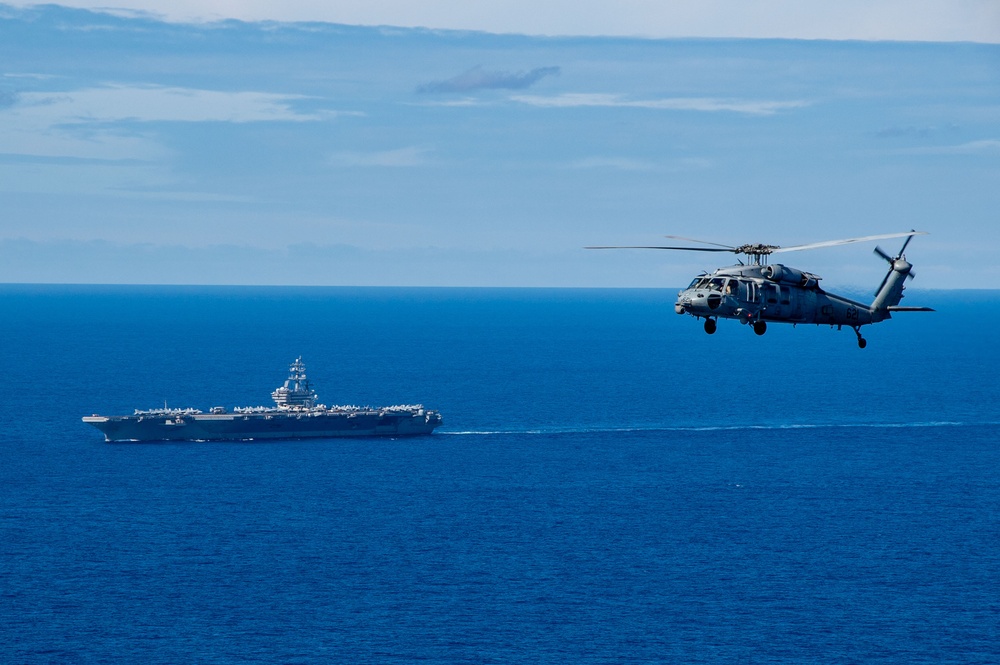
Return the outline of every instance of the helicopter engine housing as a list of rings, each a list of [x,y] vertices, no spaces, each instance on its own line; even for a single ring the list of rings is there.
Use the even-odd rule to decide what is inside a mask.
[[[787,267],[780,264],[772,264],[763,267],[761,272],[764,277],[775,282],[803,286],[807,286],[813,277],[796,269]]]

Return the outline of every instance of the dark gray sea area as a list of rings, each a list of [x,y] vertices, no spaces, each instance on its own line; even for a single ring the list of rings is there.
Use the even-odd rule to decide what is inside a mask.
[[[1000,347],[1000,291],[908,291],[907,305],[930,305],[936,313],[907,313],[865,330],[869,348],[858,349],[853,331],[773,325],[763,337],[732,321],[708,337],[697,321],[673,313],[675,290],[298,288],[0,285],[0,661],[7,663],[1000,663]],[[303,356],[322,403],[367,405],[422,403],[443,413],[446,423],[428,438],[221,443],[108,443],[80,417],[168,406],[207,408],[267,404],[295,357]]]

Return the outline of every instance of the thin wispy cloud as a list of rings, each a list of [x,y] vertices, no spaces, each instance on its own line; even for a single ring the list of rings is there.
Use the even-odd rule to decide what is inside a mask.
[[[1,78],[24,79],[49,80],[57,78],[57,76],[49,74],[31,73],[13,73],[9,72],[3,74]]]
[[[119,188],[112,191],[116,197],[131,198],[139,200],[196,203],[220,203],[247,204],[258,203],[260,199],[250,196],[241,196],[215,193],[211,192],[198,192],[178,190],[146,190]]]
[[[124,131],[118,128],[84,125],[60,126],[39,122],[23,122],[4,125],[0,123],[0,153],[15,155],[70,160],[129,161],[133,160],[146,161],[166,158],[172,153],[151,135],[135,130]],[[0,108],[0,122],[9,112]]]
[[[571,169],[590,170],[588,169],[631,172],[651,171],[682,172],[702,170],[712,167],[712,163],[709,159],[695,157],[685,158],[671,158],[660,160],[653,160],[616,156],[593,156],[570,162],[567,167]]]
[[[955,145],[918,147],[900,151],[906,154],[931,155],[1000,155],[1000,140],[994,139],[985,139]]]
[[[484,102],[483,100],[469,97],[458,99],[443,99],[439,98],[433,99],[425,99],[419,102],[406,102],[407,105],[430,107],[479,107],[492,104],[492,102]]]
[[[364,152],[352,152],[348,151],[334,153],[329,156],[328,163],[333,166],[344,167],[354,167],[358,166],[373,167],[390,167],[401,168],[427,165],[429,161],[426,156],[429,151],[425,148],[412,146],[393,150]]]
[[[145,123],[162,122],[189,123],[221,122],[238,124],[260,122],[314,122],[351,114],[332,111],[303,112],[296,110],[295,103],[312,99],[306,96],[247,91],[227,91],[161,86],[106,85],[68,91],[36,91],[0,94],[0,152],[12,154],[117,160],[137,159],[144,160],[163,157],[166,151],[143,127]]]
[[[569,167],[576,169],[603,169],[623,171],[647,171],[656,168],[656,164],[648,161],[624,157],[589,157],[569,163]]]
[[[337,115],[329,111],[309,113],[295,111],[294,102],[309,99],[305,96],[246,91],[223,91],[176,87],[111,85],[66,92],[22,92],[11,111],[19,115],[29,115],[37,122],[68,124],[129,121],[144,122],[226,122],[239,123],[268,121],[301,122],[322,120]]]
[[[875,137],[883,139],[908,138],[924,138],[936,132],[937,128],[929,126],[917,127],[919,126],[893,126],[886,127],[876,132]]]
[[[432,82],[418,86],[417,92],[422,94],[427,93],[465,93],[477,90],[488,89],[508,89],[519,90],[528,88],[547,76],[559,75],[560,67],[553,66],[536,68],[526,72],[490,71],[477,66],[450,79]]]
[[[645,100],[630,100],[619,95],[594,93],[567,93],[555,96],[517,95],[511,97],[512,101],[538,107],[551,108],[593,107],[636,108],[662,110],[708,112],[731,112],[752,115],[772,115],[781,111],[808,106],[809,102],[799,100],[787,101],[728,99],[710,98],[669,98]]]

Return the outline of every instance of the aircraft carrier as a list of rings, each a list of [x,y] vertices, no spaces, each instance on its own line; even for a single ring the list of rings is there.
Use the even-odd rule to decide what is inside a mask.
[[[290,375],[283,385],[271,393],[275,406],[237,407],[231,410],[221,407],[212,407],[207,414],[195,408],[136,410],[133,415],[117,416],[94,415],[83,417],[83,422],[92,425],[103,433],[106,441],[199,441],[365,437],[373,436],[394,437],[428,435],[443,422],[439,411],[426,409],[421,405],[400,405],[384,407],[332,406],[317,404],[318,397],[307,378],[305,366],[300,356],[290,367]]]

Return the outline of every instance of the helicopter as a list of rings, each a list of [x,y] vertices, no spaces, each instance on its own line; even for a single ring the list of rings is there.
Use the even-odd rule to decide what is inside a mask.
[[[827,324],[839,330],[846,326],[856,333],[858,346],[863,349],[868,345],[860,327],[889,319],[894,312],[934,311],[929,307],[900,307],[906,280],[914,277],[912,266],[904,257],[905,249],[914,236],[927,234],[913,229],[908,232],[877,235],[783,247],[757,243],[732,246],[677,236],[667,235],[670,239],[705,245],[710,247],[674,246],[592,246],[585,249],[645,249],[735,253],[747,257],[747,263],[737,257],[738,265],[720,268],[711,273],[702,273],[678,294],[674,307],[676,314],[687,314],[704,320],[704,331],[710,335],[716,332],[718,318],[735,319],[751,327],[757,336],[765,334],[768,323]],[[900,237],[906,238],[900,250],[894,257],[877,246],[874,251],[889,264],[890,269],[877,290],[870,306],[823,290],[818,275],[777,263],[769,264],[768,258],[773,254]]]

